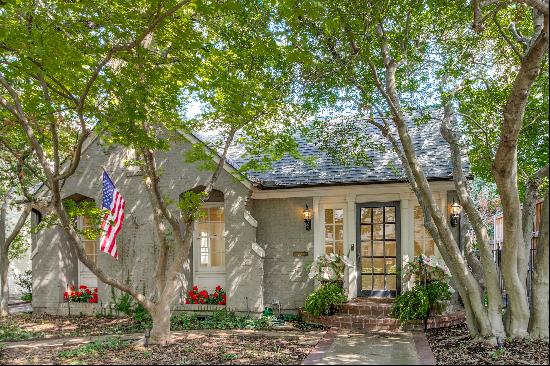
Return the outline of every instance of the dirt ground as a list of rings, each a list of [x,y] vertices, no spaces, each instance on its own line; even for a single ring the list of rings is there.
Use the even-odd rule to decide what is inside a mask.
[[[456,364],[463,365],[470,364],[475,365],[494,364],[511,365],[509,364],[530,365],[548,365],[549,361],[549,345],[548,341],[536,340],[506,340],[503,349],[499,350],[495,347],[471,340],[465,325],[431,330],[427,331],[427,337],[437,362],[437,364],[443,365]]]
[[[300,364],[315,346],[325,331],[307,332],[263,331],[232,331],[214,330],[212,331],[195,331],[179,332],[173,336],[174,343],[165,347],[136,345],[137,341],[113,337],[109,337],[103,340],[85,344],[63,345],[62,341],[49,341],[51,344],[43,344],[48,341],[25,342],[25,345],[17,346],[13,343],[9,343],[0,352],[0,364],[169,364],[287,364]]]

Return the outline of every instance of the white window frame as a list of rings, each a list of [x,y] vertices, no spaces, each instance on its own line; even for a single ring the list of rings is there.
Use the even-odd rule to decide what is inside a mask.
[[[201,261],[200,242],[197,234],[198,230],[199,220],[196,220],[194,224],[193,237],[193,242],[194,272],[197,273],[225,273],[226,269],[226,260],[225,241],[226,237],[225,222],[225,207],[223,202],[214,202],[210,203],[205,203],[202,208],[224,208],[223,234],[222,238],[224,243],[224,266],[201,266]]]
[[[78,259],[78,285],[84,284],[83,280],[86,276],[87,287],[98,288],[98,280],[96,275],[92,272]],[[84,218],[80,215],[77,219],[77,226],[79,230],[83,230],[84,226]],[[96,263],[97,265],[99,250],[99,239],[96,239],[96,247],[97,251],[96,256]],[[91,280],[95,282],[95,286],[89,285]],[[79,239],[82,243],[82,236],[79,236]]]
[[[326,246],[326,235],[325,231],[327,222],[326,224],[325,210],[330,209],[334,210],[338,209],[343,211],[343,220],[342,224],[343,228],[342,255],[346,255],[347,244],[348,240],[346,227],[347,223],[347,212],[346,214],[347,205],[344,201],[343,203],[323,204],[320,207],[320,214],[321,218],[320,222],[321,226],[321,231],[322,235],[320,239],[321,239],[322,254],[326,254],[325,250]],[[334,240],[334,249],[336,248],[335,239]],[[334,227],[336,226],[332,223],[330,223]],[[336,235],[334,231],[334,238]]]

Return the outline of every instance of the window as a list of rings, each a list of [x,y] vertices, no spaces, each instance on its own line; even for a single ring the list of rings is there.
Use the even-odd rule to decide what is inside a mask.
[[[195,237],[195,241],[198,248],[198,262],[201,269],[207,270],[210,268],[221,268],[225,266],[225,262],[224,211],[224,207],[206,207],[202,209],[204,216],[196,223]]]
[[[95,265],[97,259],[97,255],[99,248],[99,239],[88,239],[85,235],[81,235],[81,240],[87,255]],[[80,228],[85,234],[87,230],[92,230],[94,229],[90,223],[90,219],[86,217],[80,217]]]
[[[422,208],[417,204],[414,209],[414,256],[424,254],[429,256],[434,255],[435,251],[435,243],[433,239],[429,233],[424,226],[424,218]]]
[[[326,208],[324,211],[324,219],[325,223],[324,228],[325,250],[325,254],[329,254],[334,253],[334,254],[343,255],[344,233],[344,208]]]

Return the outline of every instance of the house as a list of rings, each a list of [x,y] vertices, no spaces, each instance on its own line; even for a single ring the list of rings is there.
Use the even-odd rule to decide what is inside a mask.
[[[286,156],[274,164],[269,172],[249,172],[244,179],[235,179],[236,169],[245,161],[235,150],[229,158],[210,198],[203,207],[208,216],[196,223],[192,252],[181,277],[182,294],[193,285],[210,289],[219,284],[227,291],[227,307],[235,311],[261,312],[267,304],[279,304],[283,310],[291,311],[303,306],[304,300],[314,287],[313,281],[308,278],[308,266],[314,258],[325,253],[347,254],[355,266],[346,272],[345,289],[349,299],[361,296],[395,296],[401,289],[400,269],[402,256],[421,253],[439,255],[433,241],[423,226],[422,212],[402,173],[397,157],[391,150],[371,153],[372,167],[339,165],[318,146],[300,139],[300,150],[303,155],[315,159],[315,165]],[[119,261],[98,251],[98,242],[82,239],[89,255],[106,271],[124,281],[129,279],[140,288],[147,289],[153,281],[156,248],[151,207],[139,171],[125,166],[124,161],[134,157],[132,151],[121,147],[104,145],[98,137],[87,144],[77,171],[63,186],[63,196],[77,200],[92,200],[99,205],[101,201],[101,171],[105,168],[126,200],[125,221],[117,240]],[[63,294],[70,284],[98,287],[100,303],[110,302],[111,290],[97,279],[78,259],[66,240],[61,228],[45,228],[33,236],[32,264],[34,285],[33,308],[38,312],[56,313],[64,301]],[[414,144],[431,184],[434,196],[443,212],[448,212],[455,196],[448,146],[440,136],[437,124],[428,124],[418,127],[411,123],[411,132]],[[199,170],[194,164],[184,163],[183,155],[199,138],[188,134],[186,143],[173,144],[170,150],[158,154],[157,163],[162,166],[161,189],[175,201],[184,192],[206,183],[211,173]],[[304,222],[304,210],[311,209],[312,220],[310,229]],[[34,211],[32,223],[37,224],[42,214]],[[78,224],[85,228],[87,222],[81,219]]]

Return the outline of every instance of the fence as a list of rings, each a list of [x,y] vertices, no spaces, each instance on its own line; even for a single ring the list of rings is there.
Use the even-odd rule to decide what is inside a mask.
[[[497,266],[497,271],[499,279],[499,284],[503,299],[504,306],[507,306],[508,300],[504,284],[501,268],[503,237],[503,220],[502,213],[493,217],[493,225],[494,229],[493,234],[493,239],[491,243],[492,248],[493,258]],[[535,259],[537,243],[538,241],[540,227],[542,208],[542,200],[535,205],[535,216],[532,235],[530,253],[526,283],[527,294],[528,300],[530,300],[533,274],[533,267]]]

